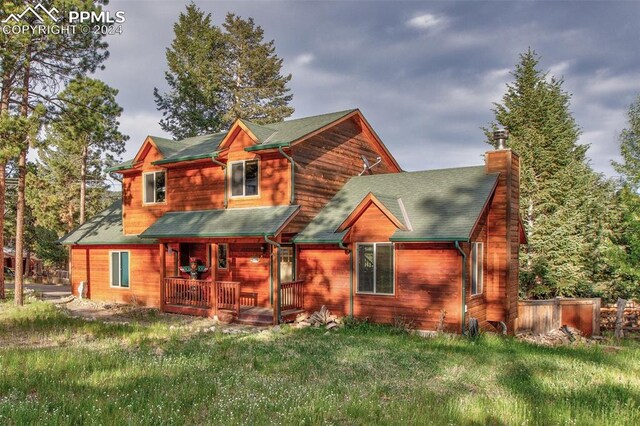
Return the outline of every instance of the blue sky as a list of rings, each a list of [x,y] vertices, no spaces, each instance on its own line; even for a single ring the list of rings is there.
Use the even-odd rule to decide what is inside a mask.
[[[571,109],[582,131],[580,143],[591,145],[588,155],[595,170],[610,175],[614,174],[609,162],[618,158],[617,134],[625,127],[627,106],[640,94],[640,2],[607,2],[405,1],[317,1],[313,2],[245,1],[224,2],[194,1],[202,10],[212,13],[214,22],[220,23],[227,12],[253,18],[265,31],[265,39],[275,39],[277,53],[284,61],[284,72],[294,75],[290,84],[293,95],[294,118],[357,107],[361,110],[405,170],[415,170],[480,164],[487,148],[480,128],[492,120],[492,103],[500,100],[520,53],[531,47],[542,56],[541,66],[557,77],[564,77],[566,90],[573,94]],[[120,129],[131,136],[125,157],[132,157],[147,134],[165,135],[157,124],[161,116],[153,100],[153,88],[166,89],[163,74],[166,69],[165,50],[173,38],[172,27],[187,1],[137,1],[111,0],[107,10],[125,10],[124,34],[109,37],[111,56],[98,76],[120,90],[118,99],[124,110]]]

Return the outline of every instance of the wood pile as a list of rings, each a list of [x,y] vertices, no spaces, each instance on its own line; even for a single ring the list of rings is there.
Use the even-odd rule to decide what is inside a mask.
[[[531,343],[544,346],[556,346],[576,344],[588,344],[593,342],[593,340],[583,336],[581,331],[575,328],[564,325],[562,327],[554,329],[544,334],[535,335],[530,332],[517,333],[516,338]]]
[[[329,310],[323,305],[320,310],[311,314],[305,313],[298,314],[295,321],[295,326],[298,328],[312,327],[319,328],[323,326],[328,330],[336,328],[340,326],[341,322],[337,315],[331,314]]]
[[[624,310],[622,325],[622,330],[629,332],[640,332],[640,303],[633,301],[628,301]],[[615,330],[617,309],[616,304],[610,304],[601,308],[601,328],[607,330]]]

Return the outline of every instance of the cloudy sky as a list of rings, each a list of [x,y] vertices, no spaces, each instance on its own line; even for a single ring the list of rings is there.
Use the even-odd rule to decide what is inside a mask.
[[[618,158],[617,135],[625,126],[627,106],[640,94],[640,2],[605,2],[405,1],[331,1],[299,2],[238,1],[230,2],[195,0],[200,8],[211,13],[217,25],[228,11],[253,19],[265,29],[266,39],[275,39],[277,53],[284,61],[284,72],[294,75],[290,84],[293,95],[294,118],[357,107],[362,111],[404,169],[413,170],[481,164],[481,155],[487,148],[480,128],[492,119],[492,103],[500,100],[520,53],[531,47],[542,56],[541,66],[557,77],[564,77],[566,90],[573,94],[572,111],[583,132],[579,142],[591,145],[589,153],[594,170],[613,176],[610,160]],[[131,136],[125,158],[132,157],[147,134],[164,135],[157,123],[161,116],[153,100],[153,87],[164,89],[165,50],[173,38],[172,26],[187,3],[182,1],[136,1],[112,0],[106,9],[126,11],[125,33],[109,38],[111,56],[99,77],[120,90],[119,101],[123,107],[122,130]]]

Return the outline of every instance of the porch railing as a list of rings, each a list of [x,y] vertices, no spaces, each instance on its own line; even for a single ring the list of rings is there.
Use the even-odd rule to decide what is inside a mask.
[[[165,278],[164,283],[165,304],[203,308],[209,308],[212,306],[211,293],[211,282],[204,280],[193,280],[173,277],[171,278]]]
[[[225,309],[234,311],[237,317],[240,315],[240,282],[235,282],[215,281],[216,291],[217,309]]]
[[[304,293],[303,280],[296,280],[298,281],[287,282],[281,284],[281,310],[303,309],[304,303]]]

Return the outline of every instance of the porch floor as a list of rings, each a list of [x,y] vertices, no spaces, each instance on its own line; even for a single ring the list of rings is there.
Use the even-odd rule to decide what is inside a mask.
[[[241,306],[239,318],[235,322],[246,324],[257,325],[265,325],[272,324],[273,320],[273,309],[268,307],[248,306]],[[284,322],[295,319],[295,316],[304,311],[299,309],[281,310],[281,316]]]

